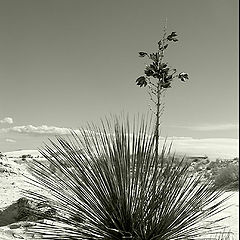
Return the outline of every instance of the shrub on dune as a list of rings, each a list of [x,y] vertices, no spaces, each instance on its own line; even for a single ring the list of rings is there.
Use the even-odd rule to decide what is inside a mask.
[[[237,165],[229,164],[228,166],[220,170],[218,174],[214,179],[215,181],[215,185],[219,187],[220,186],[225,186],[228,190],[237,191],[239,190],[239,166]]]
[[[216,189],[212,181],[208,180],[201,182],[201,178],[195,178],[190,176],[187,165],[181,161],[175,162],[174,157],[170,156],[170,152],[164,147],[158,158],[155,158],[154,136],[147,124],[143,121],[139,124],[130,125],[129,121],[121,121],[115,118],[112,125],[108,120],[102,127],[90,126],[86,129],[81,129],[79,135],[73,132],[70,138],[57,137],[57,141],[47,145],[40,151],[49,163],[47,166],[36,160],[30,167],[33,176],[33,180],[36,185],[49,191],[48,196],[34,192],[27,192],[28,197],[37,202],[47,202],[56,210],[57,214],[49,217],[48,221],[38,223],[31,231],[41,233],[43,239],[97,239],[101,240],[128,239],[142,240],[173,239],[197,239],[206,232],[216,233],[219,229],[215,222],[207,221],[209,217],[220,212],[226,199],[218,200],[224,190],[220,188]],[[55,167],[55,173],[49,168],[49,164]]]

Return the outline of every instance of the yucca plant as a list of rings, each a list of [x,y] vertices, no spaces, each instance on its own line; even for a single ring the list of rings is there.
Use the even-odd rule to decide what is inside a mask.
[[[46,203],[56,210],[56,214],[48,217],[45,221],[40,222],[29,231],[40,233],[43,239],[76,239],[81,240],[86,239],[107,240],[130,239],[139,240],[196,239],[207,233],[215,233],[220,231],[216,221],[206,221],[212,216],[222,210],[227,199],[219,199],[225,189],[216,189],[210,180],[202,181],[201,177],[196,178],[189,176],[188,167],[183,161],[177,163],[164,145],[163,149],[156,162],[155,155],[154,134],[148,124],[142,119],[139,124],[136,120],[131,127],[129,121],[121,121],[114,117],[113,123],[108,120],[102,123],[101,128],[91,124],[86,128],[80,129],[79,133],[73,132],[71,137],[57,137],[55,142],[46,145],[40,152],[46,159],[48,164],[35,160],[30,167],[33,176],[30,181],[40,188],[45,189],[45,193],[25,191],[25,195],[30,199],[40,203]],[[55,168],[53,172],[49,165]]]

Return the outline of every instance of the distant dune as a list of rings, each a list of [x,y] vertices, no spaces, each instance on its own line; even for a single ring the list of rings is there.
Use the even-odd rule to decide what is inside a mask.
[[[29,154],[33,156],[34,157],[41,155],[38,150],[17,150],[19,151],[3,152],[5,153],[2,153],[8,157],[15,157],[13,158],[17,157],[16,158],[21,156],[23,155],[27,155]]]

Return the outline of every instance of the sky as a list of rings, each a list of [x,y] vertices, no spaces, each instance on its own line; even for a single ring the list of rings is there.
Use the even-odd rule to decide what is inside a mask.
[[[147,61],[137,56],[139,51],[154,52],[157,48],[157,43],[162,37],[164,24],[167,18],[167,30],[169,34],[173,31],[177,32],[179,41],[171,45],[166,52],[166,61],[180,72],[187,72],[190,78],[185,84],[176,79],[171,89],[166,92],[164,100],[165,108],[161,121],[161,136],[174,139],[177,150],[197,154],[207,154],[222,157],[231,157],[238,156],[239,121],[238,102],[239,73],[238,68],[239,36],[239,8],[237,0],[121,0],[0,0],[0,152],[24,149],[36,149],[55,135],[66,134],[68,128],[75,129],[85,126],[89,122],[99,124],[100,120],[112,114],[118,115],[123,112],[131,116],[148,113],[150,100],[146,89],[136,86],[135,80],[142,75]]]

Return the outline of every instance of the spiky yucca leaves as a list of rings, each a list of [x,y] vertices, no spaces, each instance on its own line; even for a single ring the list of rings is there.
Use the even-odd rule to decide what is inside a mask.
[[[36,185],[49,191],[47,195],[34,192],[28,192],[28,197],[38,202],[47,202],[57,211],[57,215],[39,224],[31,230],[43,234],[42,239],[102,239],[106,240],[123,239],[149,240],[166,239],[196,239],[205,232],[214,231],[214,222],[205,222],[207,218],[221,211],[224,200],[217,200],[222,194],[222,190],[215,190],[211,181],[201,183],[201,179],[190,177],[187,166],[183,162],[175,163],[164,147],[157,161],[154,156],[154,140],[153,135],[144,122],[130,127],[129,122],[121,123],[116,118],[112,125],[108,121],[99,128],[95,126],[90,126],[86,129],[80,130],[80,134],[73,133],[70,138],[57,137],[57,141],[45,146],[41,151],[42,155],[48,160],[48,165],[36,161],[30,168]],[[49,168],[49,164],[55,168],[55,173]]]

